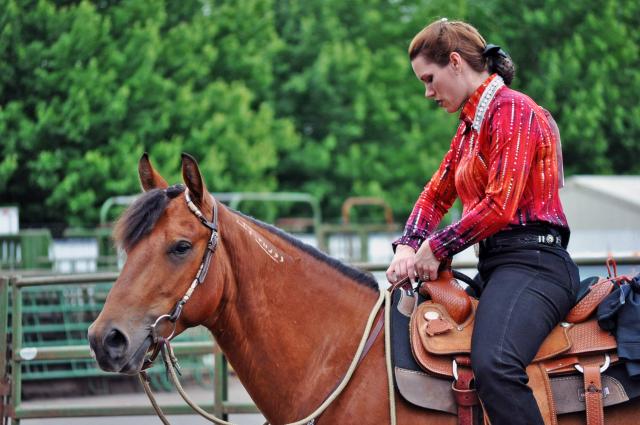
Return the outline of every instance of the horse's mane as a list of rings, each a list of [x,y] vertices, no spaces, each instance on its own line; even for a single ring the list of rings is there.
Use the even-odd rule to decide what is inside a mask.
[[[113,234],[114,240],[117,246],[127,251],[134,247],[142,238],[151,232],[155,224],[164,211],[169,201],[177,196],[184,191],[186,186],[179,184],[163,189],[152,189],[144,193],[125,211],[116,224]]]
[[[246,219],[258,226],[278,236],[294,246],[342,273],[358,283],[373,289],[379,293],[379,286],[376,279],[372,274],[363,272],[340,261],[326,254],[312,246],[305,243],[282,230],[276,227],[246,215],[238,211],[229,208],[229,210]]]
[[[144,193],[125,211],[116,224],[113,235],[116,245],[127,251],[134,247],[140,240],[150,233],[171,199],[176,197],[185,190],[184,185],[175,185],[164,189],[152,189]],[[327,255],[319,250],[303,242],[291,235],[276,227],[263,222],[227,207],[232,212],[239,215],[258,226],[283,239],[292,245],[342,273],[356,282],[379,292],[379,286],[373,275],[361,271]]]

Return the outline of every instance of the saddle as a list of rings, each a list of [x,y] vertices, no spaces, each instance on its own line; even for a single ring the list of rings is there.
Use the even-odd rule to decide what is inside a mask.
[[[615,385],[607,375],[603,378],[602,373],[619,362],[616,350],[617,345],[614,336],[600,328],[593,314],[600,302],[611,292],[619,277],[593,279],[587,282],[588,287],[579,301],[571,310],[564,321],[553,330],[541,346],[531,365],[527,367],[529,383],[545,421],[545,425],[557,425],[557,415],[567,411],[567,407],[558,403],[558,382],[568,385],[568,378],[575,386],[577,370],[582,374],[580,397],[585,401],[581,410],[586,410],[587,425],[604,424],[603,400]],[[451,383],[449,388],[457,405],[457,416],[460,424],[473,424],[474,407],[480,403],[472,386],[473,378],[470,359],[471,342],[477,299],[470,297],[454,277],[451,269],[441,271],[437,281],[423,282],[418,291],[425,301],[417,305],[416,299],[400,296],[397,308],[410,318],[410,344],[414,359],[426,374]],[[396,369],[396,382],[400,385],[398,374]],[[403,383],[409,382],[405,376]]]

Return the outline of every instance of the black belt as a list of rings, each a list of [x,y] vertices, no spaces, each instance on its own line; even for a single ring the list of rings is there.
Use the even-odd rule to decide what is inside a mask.
[[[537,230],[510,230],[496,233],[480,242],[480,248],[487,250],[506,247],[538,245],[562,247],[562,237],[556,229],[551,229]]]

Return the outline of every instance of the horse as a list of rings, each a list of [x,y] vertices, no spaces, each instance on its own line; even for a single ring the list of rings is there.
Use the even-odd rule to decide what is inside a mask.
[[[91,350],[99,366],[106,371],[133,374],[140,372],[152,346],[152,331],[158,319],[180,306],[181,313],[175,323],[175,335],[198,324],[208,328],[254,402],[270,424],[285,424],[304,418],[320,405],[345,374],[356,350],[365,322],[379,296],[379,287],[372,275],[346,265],[276,228],[224,206],[209,194],[195,158],[182,154],[182,175],[184,184],[169,186],[144,154],[139,162],[138,171],[143,193],[122,215],[114,229],[114,239],[128,254],[124,267],[109,293],[102,310],[88,332]],[[315,424],[390,424],[389,391],[385,365],[384,334],[383,330],[358,366],[344,390],[316,420]],[[457,425],[456,415],[415,407],[395,392],[397,424],[412,424]],[[192,205],[206,217],[215,217],[217,238],[207,274],[197,286],[189,285],[199,268],[205,252],[211,250],[212,230],[203,225],[207,218],[196,219]],[[639,403],[626,403],[606,409],[607,424],[631,424],[640,413]],[[559,416],[559,424],[584,424],[584,412]],[[187,303],[179,297],[188,292]],[[185,202],[186,194],[192,206]]]

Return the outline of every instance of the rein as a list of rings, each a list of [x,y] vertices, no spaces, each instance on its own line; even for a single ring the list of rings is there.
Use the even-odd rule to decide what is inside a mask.
[[[151,327],[151,335],[154,346],[152,353],[145,359],[138,377],[157,415],[164,425],[171,425],[155,399],[149,384],[149,378],[146,371],[153,363],[159,354],[162,354],[163,361],[167,372],[179,393],[186,403],[199,414],[213,423],[221,425],[234,425],[233,423],[225,421],[205,411],[189,398],[180,383],[176,373],[180,373],[178,362],[169,341],[175,336],[176,323],[182,312],[184,306],[191,297],[196,288],[205,280],[210,264],[211,258],[217,247],[218,241],[218,211],[216,203],[213,199],[213,219],[209,221],[192,201],[189,195],[188,189],[185,189],[185,200],[189,209],[211,232],[203,258],[195,278],[184,295],[176,304],[171,313],[159,316]],[[313,425],[316,419],[342,392],[349,382],[355,370],[368,352],[378,335],[386,318],[385,328],[386,332],[385,345],[387,372],[389,381],[390,407],[391,422],[395,425],[395,408],[394,393],[389,354],[389,347],[388,318],[390,307],[390,293],[402,283],[406,283],[409,279],[404,279],[391,287],[389,291],[381,291],[380,295],[369,315],[362,337],[350,366],[340,383],[317,409],[305,418],[286,425]],[[173,326],[172,332],[167,338],[158,334],[156,326],[164,320],[169,321]],[[379,310],[385,303],[385,315],[378,315]],[[375,317],[379,316],[375,328],[372,333]]]

